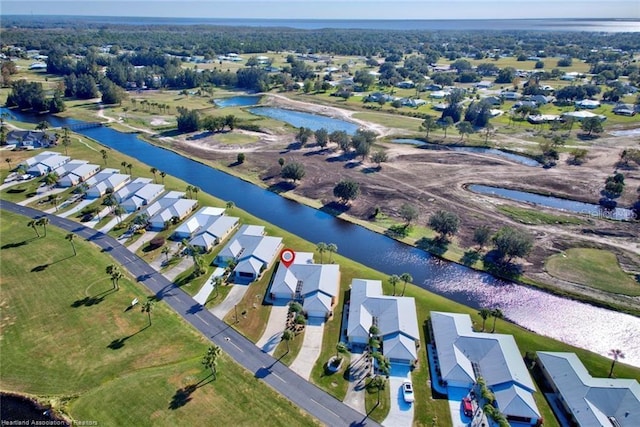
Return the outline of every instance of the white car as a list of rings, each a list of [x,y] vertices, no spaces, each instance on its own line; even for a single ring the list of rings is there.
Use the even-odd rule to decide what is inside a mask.
[[[410,403],[414,402],[415,398],[413,389],[411,381],[407,380],[405,381],[404,381],[402,385],[402,389],[403,395],[405,402]]]

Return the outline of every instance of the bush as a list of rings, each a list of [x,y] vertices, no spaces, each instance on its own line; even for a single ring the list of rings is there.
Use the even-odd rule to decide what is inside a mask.
[[[241,164],[245,162],[246,157],[244,153],[238,153],[237,158],[237,163]]]

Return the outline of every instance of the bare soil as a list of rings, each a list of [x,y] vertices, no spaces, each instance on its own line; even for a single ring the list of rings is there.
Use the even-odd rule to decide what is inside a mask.
[[[623,267],[631,272],[640,272],[640,234],[637,222],[622,222],[582,216],[584,225],[524,225],[501,213],[496,207],[503,203],[545,211],[541,207],[476,194],[465,189],[468,184],[478,183],[553,195],[598,204],[605,179],[616,171],[620,153],[624,148],[637,148],[640,143],[639,137],[617,137],[606,135],[589,141],[587,162],[580,166],[568,165],[566,153],[555,167],[548,169],[528,167],[502,158],[481,154],[421,149],[416,147],[382,142],[378,145],[387,151],[389,159],[381,168],[369,161],[342,153],[337,147],[331,145],[323,150],[316,146],[297,147],[294,134],[272,133],[265,129],[265,133],[251,133],[261,138],[255,145],[225,146],[216,142],[216,135],[200,135],[195,139],[184,136],[171,140],[175,148],[198,158],[225,165],[234,165],[238,151],[246,153],[246,163],[233,166],[235,173],[259,178],[263,185],[277,192],[289,191],[306,198],[317,200],[328,210],[340,208],[333,195],[333,186],[344,177],[360,182],[361,196],[344,210],[349,216],[368,221],[378,207],[386,215],[400,219],[398,213],[400,206],[406,202],[415,205],[420,211],[419,223],[425,224],[434,211],[442,209],[454,212],[461,218],[461,228],[454,241],[462,247],[472,247],[473,230],[485,223],[495,230],[507,225],[525,228],[536,238],[534,250],[523,263],[524,275],[567,292],[586,295],[604,302],[638,307],[640,299],[610,294],[553,278],[544,271],[544,261],[549,256],[572,247],[590,247],[606,249],[615,252]],[[352,118],[355,111],[292,100],[281,95],[269,95],[267,104],[321,114],[358,123],[362,127],[373,130],[381,137],[393,137],[407,132]],[[303,163],[306,173],[302,181],[294,185],[281,180],[278,160],[281,156],[287,162]],[[640,169],[625,169],[626,190],[617,204],[628,207],[637,199],[636,189],[640,187]],[[503,135],[499,133],[491,139],[495,146],[518,143],[523,150],[530,149],[532,143],[528,134]],[[457,138],[450,135],[448,141]]]

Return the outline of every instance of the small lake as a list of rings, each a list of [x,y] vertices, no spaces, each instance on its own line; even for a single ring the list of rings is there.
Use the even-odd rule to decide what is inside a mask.
[[[359,125],[342,120],[336,119],[326,116],[273,107],[256,107],[248,110],[252,114],[269,117],[289,124],[297,128],[304,127],[316,131],[322,128],[326,129],[330,133],[336,131],[343,131],[352,136],[359,128]]]
[[[226,98],[218,99],[214,99],[214,103],[217,107],[221,108],[232,107],[243,107],[257,105],[260,101],[262,97],[257,95],[255,96],[237,96]]]
[[[394,139],[393,143],[408,144],[443,150],[449,150],[459,152],[467,152],[493,155],[505,158],[524,165],[532,167],[538,167],[542,165],[539,162],[526,156],[516,154],[489,147],[475,147],[453,146],[446,146],[428,143],[414,139]]]
[[[19,424],[22,425],[34,425],[31,423],[38,423],[38,425],[59,425],[68,426],[66,422],[60,421],[50,416],[46,409],[29,399],[16,395],[1,393],[0,398],[1,402],[0,407],[0,418],[3,422],[18,421],[28,422],[28,424]]]
[[[640,367],[640,318],[553,295],[542,291],[499,279],[489,274],[475,271],[461,265],[441,260],[424,251],[396,241],[386,236],[285,198],[198,162],[140,140],[135,134],[123,134],[105,126],[78,131],[105,145],[200,188],[204,191],[223,200],[232,201],[240,208],[272,224],[312,242],[335,243],[338,247],[338,253],[386,274],[400,274],[407,272],[412,275],[417,286],[471,307],[499,307],[508,319],[534,332],[604,355],[612,348],[622,348],[626,355],[625,363]],[[37,123],[45,119],[53,126],[67,126],[83,122],[51,116],[37,116],[8,111],[23,122]]]
[[[612,210],[604,209],[600,205],[587,203],[550,196],[546,196],[527,192],[497,187],[476,184],[468,185],[468,190],[478,193],[488,195],[494,195],[516,201],[532,203],[538,205],[550,208],[578,213],[591,216],[616,220],[629,220],[633,218],[633,213],[630,209],[618,208]]]

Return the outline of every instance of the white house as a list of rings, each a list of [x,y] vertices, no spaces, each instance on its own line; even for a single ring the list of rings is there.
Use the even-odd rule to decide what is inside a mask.
[[[27,174],[34,176],[42,176],[55,171],[62,166],[70,161],[71,158],[55,152],[49,152],[47,151],[28,159],[24,163],[27,168]]]
[[[416,348],[419,343],[419,331],[415,301],[412,297],[388,296],[383,295],[381,280],[352,279],[347,328],[347,336],[350,346],[364,346],[368,344],[370,336],[369,330],[374,324],[379,330],[382,343],[382,354],[394,363],[410,364],[416,361],[418,357]]]
[[[130,181],[130,175],[122,174],[117,170],[113,169],[106,169],[89,178],[86,182],[89,187],[86,194],[87,198],[98,198],[104,196],[109,190],[115,192],[117,191]]]
[[[600,107],[601,103],[599,101],[595,100],[583,99],[585,100],[580,100],[575,102],[575,106],[579,108],[590,109],[595,109],[599,107]]]
[[[176,191],[171,191],[166,194],[151,204],[145,209],[145,213],[149,216],[149,225],[152,230],[161,230],[165,229],[167,223],[176,219],[179,221],[183,219],[197,207],[197,201],[192,199],[184,199],[184,193]]]
[[[560,409],[563,415],[577,425],[587,427],[613,426],[620,427],[633,427],[640,426],[640,383],[634,379],[593,378],[589,373],[575,353],[549,352],[537,352],[538,362],[544,377],[558,399],[559,405],[552,405],[554,411]]]
[[[304,311],[308,317],[329,318],[333,313],[333,308],[336,303],[340,285],[340,273],[338,264],[313,264],[313,253],[296,252],[294,263],[287,268],[284,264],[280,263],[272,281],[270,292],[271,299],[279,300],[294,300],[301,303]]]
[[[235,283],[249,283],[256,279],[268,266],[275,258],[278,254],[282,246],[282,238],[277,237],[265,236],[264,227],[252,225],[243,225],[219,253],[215,260],[216,264],[221,265],[225,265],[232,261],[236,263],[233,273]]]
[[[128,212],[133,212],[153,202],[164,190],[164,185],[152,183],[150,178],[138,178],[127,184],[114,193],[114,195],[119,204]]]
[[[193,246],[201,248],[205,251],[209,251],[214,246],[218,244],[233,232],[239,223],[239,218],[235,217],[225,216],[223,208],[208,207],[204,207],[186,220],[175,230],[174,235],[176,239],[190,239],[189,243]]]
[[[598,118],[602,121],[606,120],[606,116],[602,115],[595,114],[588,111],[573,111],[571,112],[566,112],[561,115],[562,119],[566,119],[568,117],[573,118],[573,119],[581,122],[588,118]]]
[[[87,180],[98,173],[100,170],[100,165],[91,164],[86,161],[80,160],[72,160],[61,167],[65,172],[59,180],[58,185],[62,187],[71,187]]]
[[[462,389],[465,394],[476,384],[479,377],[483,378],[487,386],[494,394],[498,409],[511,421],[535,425],[541,416],[534,399],[535,386],[513,337],[509,335],[491,333],[473,332],[470,316],[466,314],[437,312],[431,312],[431,329],[438,362],[437,375],[450,394],[456,389]]]
[[[516,92],[503,91],[500,94],[501,97],[506,100],[517,100],[521,98],[523,96],[522,95]]]

